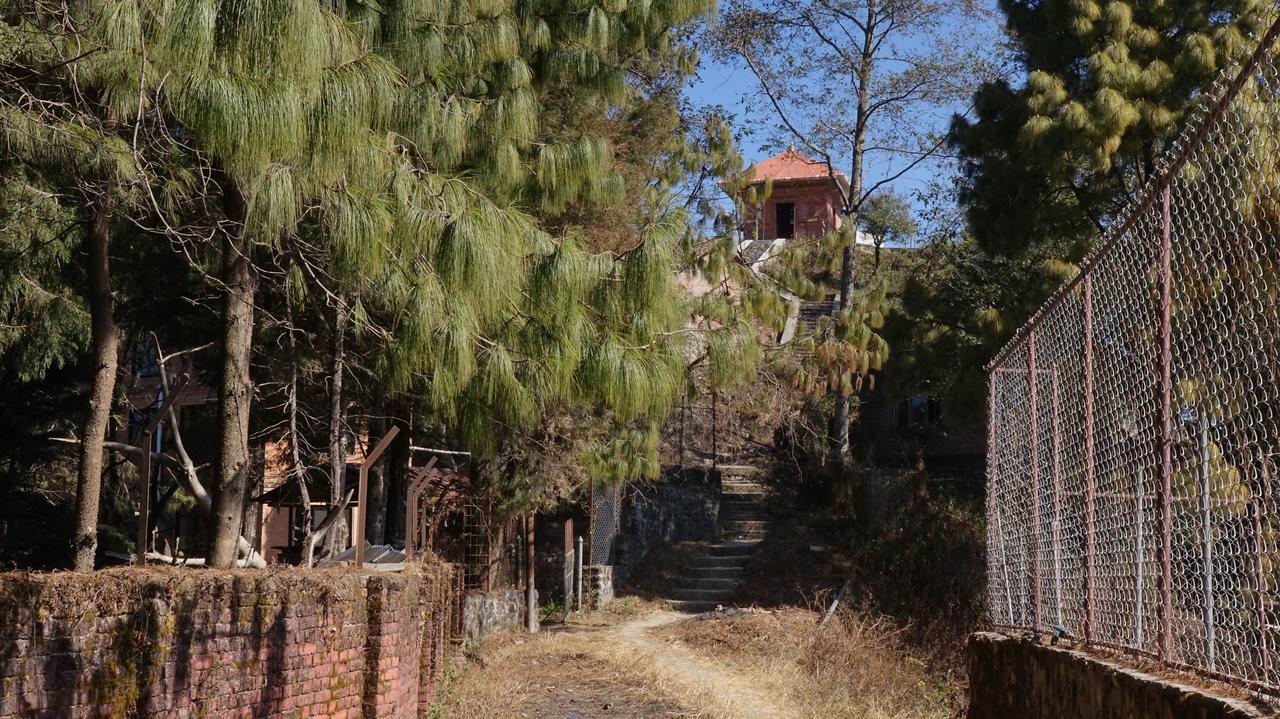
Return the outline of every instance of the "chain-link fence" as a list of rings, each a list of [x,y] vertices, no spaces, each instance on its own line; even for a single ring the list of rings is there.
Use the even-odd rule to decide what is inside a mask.
[[[1276,646],[1280,526],[1275,497],[1280,436],[1280,66],[1274,46],[1280,23],[1269,31],[1246,66],[1234,68],[1202,100],[1154,178],[1107,233],[1079,276],[1056,294],[989,366],[988,602],[994,625],[1022,630],[1057,631],[1094,643],[1148,655],[1271,693],[1280,693]]]
[[[621,527],[621,519],[625,494],[624,486],[620,484],[609,486],[593,486],[591,494],[589,541],[588,551],[584,561],[592,565],[606,565],[614,563],[614,545]]]

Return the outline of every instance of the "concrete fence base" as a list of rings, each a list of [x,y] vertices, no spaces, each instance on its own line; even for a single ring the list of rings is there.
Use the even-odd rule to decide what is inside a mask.
[[[1247,719],[1275,716],[1269,711],[1237,698],[1222,696],[1203,689],[1123,667],[1103,659],[1072,650],[1041,645],[995,633],[972,634],[968,643],[970,691],[969,719],[1185,719]]]
[[[584,592],[585,598],[584,607],[594,610],[601,609],[614,599],[613,567],[609,565],[587,565],[583,567],[584,579]]]

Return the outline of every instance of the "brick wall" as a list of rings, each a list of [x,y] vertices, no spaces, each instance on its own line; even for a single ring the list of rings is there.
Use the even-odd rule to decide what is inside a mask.
[[[840,192],[834,188],[829,179],[800,182],[777,182],[769,199],[760,207],[749,205],[745,207],[743,229],[747,238],[772,240],[778,237],[776,207],[778,203],[794,203],[794,238],[799,239],[820,237],[838,226],[838,212],[842,202]]]
[[[117,569],[88,574],[0,574],[0,719],[40,717],[251,717],[412,718],[425,708],[439,675],[449,639],[451,567],[433,563],[399,574],[288,570],[219,572],[188,569]]]

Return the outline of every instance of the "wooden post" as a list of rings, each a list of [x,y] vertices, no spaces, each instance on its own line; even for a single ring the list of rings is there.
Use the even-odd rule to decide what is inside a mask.
[[[535,532],[535,514],[531,512],[525,517],[525,574],[524,578],[526,597],[526,628],[529,633],[536,633],[538,629],[538,612],[535,583],[536,578],[535,565],[536,561]]]
[[[1092,641],[1095,606],[1095,570],[1096,544],[1095,529],[1096,505],[1094,388],[1092,272],[1084,276],[1082,289],[1083,307],[1083,378],[1084,408],[1084,461],[1086,492],[1085,501],[1084,553],[1085,557],[1085,613],[1084,636],[1086,643]]]
[[[574,542],[573,517],[567,517],[564,523],[563,551],[564,565],[562,572],[564,587],[564,619],[567,624],[571,610],[573,590],[574,590],[573,574],[576,561],[574,554]]]
[[[1160,540],[1159,551],[1160,574],[1158,616],[1158,654],[1163,661],[1170,658],[1172,630],[1171,558],[1172,554],[1172,384],[1171,349],[1171,254],[1171,190],[1166,182],[1161,193],[1161,242],[1159,256],[1159,316],[1157,350],[1158,354],[1158,395],[1157,399],[1158,423],[1158,491]]]
[[[399,434],[399,426],[392,425],[388,431],[370,453],[366,456],[359,469],[358,490],[358,504],[356,518],[355,545],[356,543],[355,566],[358,570],[363,567],[364,558],[365,532],[367,513],[367,490],[368,470],[383,454],[391,442]]]

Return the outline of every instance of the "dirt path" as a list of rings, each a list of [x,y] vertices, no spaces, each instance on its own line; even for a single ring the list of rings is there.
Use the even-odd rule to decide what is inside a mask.
[[[649,635],[651,630],[686,619],[688,615],[659,611],[630,621],[609,630],[609,634],[647,654],[659,665],[668,670],[672,681],[682,684],[690,693],[711,704],[715,715],[737,719],[790,719],[795,714],[727,667],[681,645],[668,643]]]
[[[682,643],[667,641],[660,636],[662,629],[690,617],[669,610],[647,607],[618,624],[570,626],[537,634],[497,637],[482,645],[456,678],[448,682],[439,703],[439,716],[451,719],[622,719],[796,719],[797,714],[764,689],[723,659],[715,659]]]

